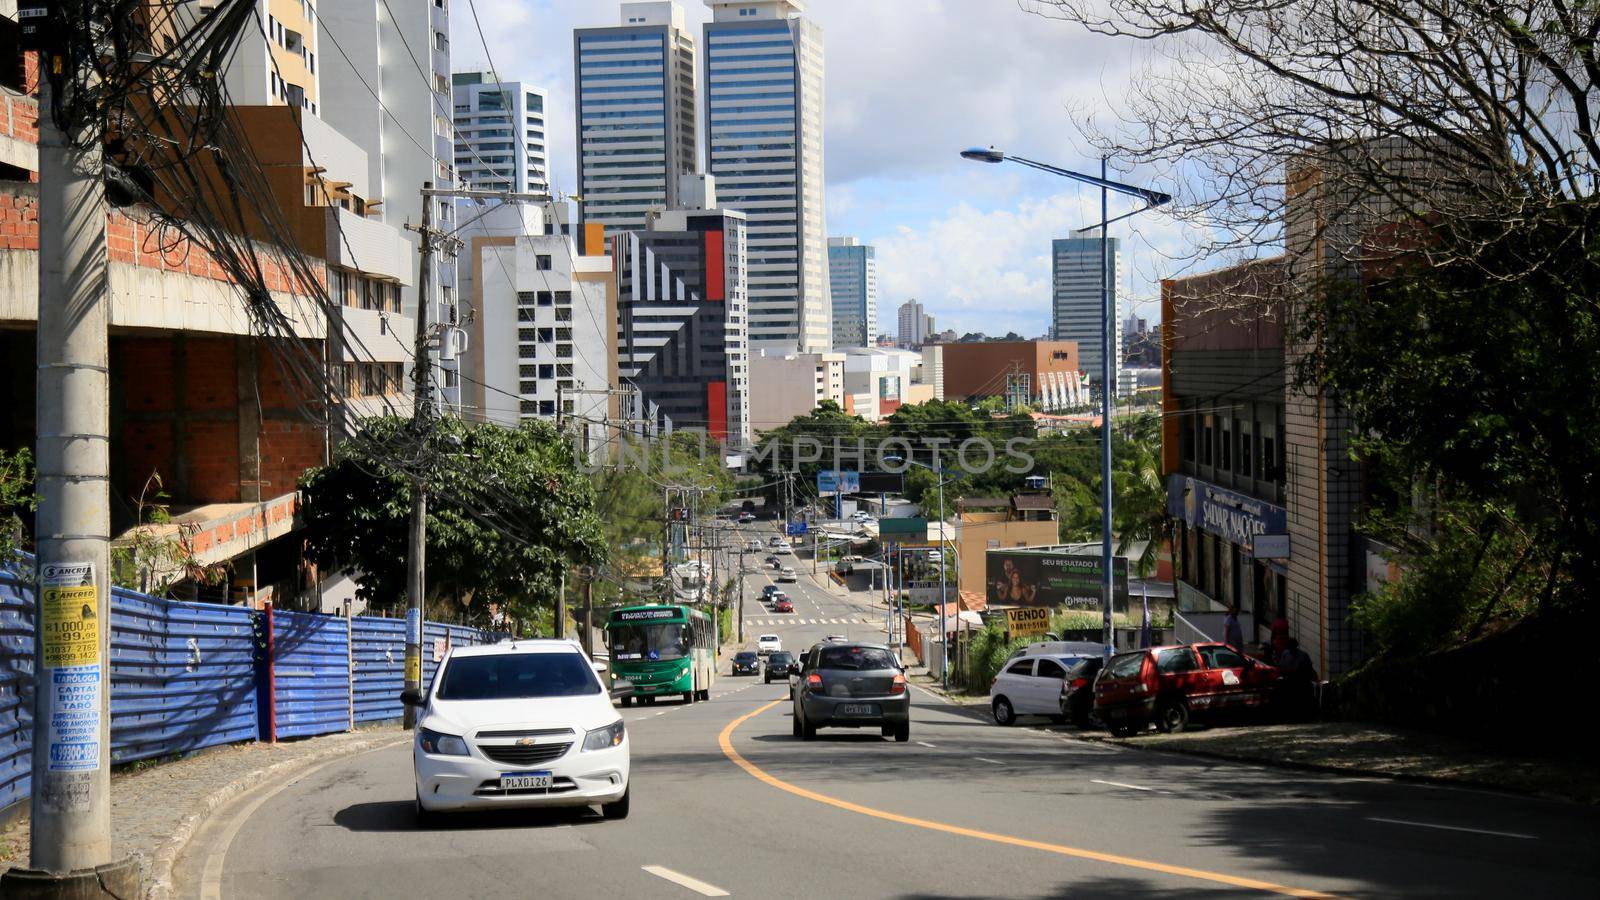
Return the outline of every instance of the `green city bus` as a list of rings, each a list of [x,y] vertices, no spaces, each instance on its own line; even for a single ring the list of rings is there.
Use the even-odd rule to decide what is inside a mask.
[[[634,684],[633,697],[623,697],[622,704],[627,707],[635,697],[643,703],[653,703],[658,696],[680,695],[686,702],[708,699],[716,673],[714,622],[706,613],[685,605],[654,604],[618,608],[611,612],[606,625],[606,640],[610,656],[610,675],[613,682],[624,679]]]

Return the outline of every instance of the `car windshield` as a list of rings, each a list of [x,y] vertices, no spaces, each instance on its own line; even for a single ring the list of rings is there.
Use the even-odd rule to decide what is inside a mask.
[[[822,650],[818,667],[826,669],[867,670],[896,668],[888,651],[880,648],[847,646],[845,647],[829,647]]]
[[[692,647],[692,634],[687,625],[680,623],[657,623],[653,624],[632,624],[616,626],[611,629],[611,645],[614,658],[621,660],[667,660],[683,658],[688,655]]]
[[[755,659],[757,655],[753,652],[746,651],[735,654],[735,659],[741,661],[749,661]]]
[[[554,652],[486,655],[456,657],[447,662],[437,696],[441,700],[494,700],[580,696],[601,693],[601,687],[588,661],[578,653]]]
[[[766,635],[761,635],[758,641],[765,642],[779,642],[779,637],[774,634],[768,634]]]
[[[786,665],[792,663],[792,656],[786,652],[779,652],[772,655],[769,659],[769,665]]]

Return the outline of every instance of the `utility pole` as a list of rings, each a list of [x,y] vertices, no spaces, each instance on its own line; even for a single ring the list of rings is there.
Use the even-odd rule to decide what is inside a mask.
[[[433,297],[431,289],[433,242],[432,211],[436,201],[429,194],[433,182],[425,182],[423,189],[423,207],[421,225],[416,229],[420,237],[419,279],[415,337],[412,431],[425,448],[431,426],[431,364],[429,319]],[[424,611],[427,499],[424,473],[419,473],[414,483],[408,542],[407,571],[407,604],[404,689],[421,692],[422,654]],[[404,706],[403,727],[410,730],[416,725],[416,708],[408,703]],[[431,457],[424,449],[422,466],[427,467]]]
[[[566,572],[562,571],[560,578],[557,599],[552,629],[552,637],[558,638],[566,638],[567,609],[566,594]]]
[[[53,112],[67,108],[76,62],[54,47],[42,52],[38,125],[39,185],[39,280],[36,349],[37,482],[39,497],[36,516],[37,605],[35,622],[30,870],[13,870],[0,879],[0,895],[39,896],[134,896],[142,893],[138,867],[132,859],[113,861],[109,791],[111,610],[110,597],[109,379],[106,208],[102,178],[103,135],[92,122],[61,127]],[[54,17],[52,27],[73,27]]]
[[[738,575],[739,603],[737,614],[737,638],[741,646],[745,639],[744,634],[745,577],[745,565],[746,545],[741,543],[739,553],[739,571]]]
[[[580,635],[580,643],[585,654],[593,659],[593,640],[592,636],[593,624],[593,583],[595,575],[592,571],[585,571],[584,576],[584,594],[583,617]]]

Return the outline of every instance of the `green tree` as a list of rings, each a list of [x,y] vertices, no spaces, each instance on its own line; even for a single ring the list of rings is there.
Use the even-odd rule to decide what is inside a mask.
[[[11,454],[0,448],[0,567],[9,564],[17,552],[22,549],[25,534],[24,517],[35,509],[37,498],[33,492],[34,470],[31,453],[27,447],[21,447]]]
[[[1594,204],[1570,204],[1560,225],[1530,225],[1508,234],[1501,223],[1479,223],[1471,240],[1486,248],[1469,261],[1424,267],[1405,261],[1366,286],[1330,285],[1318,295],[1303,330],[1319,347],[1295,373],[1301,385],[1320,384],[1340,399],[1362,426],[1354,451],[1368,463],[1371,503],[1366,529],[1402,551],[1403,583],[1369,606],[1365,621],[1381,648],[1419,649],[1472,636],[1497,617],[1514,618],[1529,610],[1597,613],[1600,573],[1600,395],[1595,389],[1594,361],[1600,358],[1600,240],[1593,231]],[[1433,623],[1423,634],[1382,626],[1406,621],[1394,604],[1417,605],[1417,621]]]
[[[1139,556],[1131,561],[1135,577],[1148,577],[1154,573],[1161,548],[1173,536],[1172,524],[1168,515],[1166,485],[1161,473],[1160,415],[1143,415],[1123,425],[1125,436],[1114,441],[1113,495],[1113,523],[1117,538],[1117,554],[1124,555],[1142,541],[1144,545]]]
[[[499,604],[513,617],[531,620],[553,602],[568,566],[602,564],[607,552],[590,479],[578,470],[570,444],[546,422],[530,422],[515,430],[445,418],[434,423],[425,439],[417,439],[408,420],[387,417],[367,421],[359,433],[341,445],[332,464],[305,472],[301,484],[308,554],[324,567],[346,567],[360,573],[359,597],[377,608],[395,609],[404,606],[406,549],[413,484],[411,476],[392,465],[396,458],[422,461],[418,466],[428,490],[427,573],[429,606],[472,620],[481,620],[489,603]]]

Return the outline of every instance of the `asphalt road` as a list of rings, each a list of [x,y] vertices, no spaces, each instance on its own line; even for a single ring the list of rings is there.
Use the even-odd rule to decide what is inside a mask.
[[[619,823],[571,813],[496,814],[420,831],[413,824],[409,747],[396,746],[327,765],[275,793],[236,804],[208,838],[214,892],[225,897],[549,896],[554,897],[660,896],[987,897],[1208,896],[1600,897],[1600,815],[1588,808],[1494,794],[1258,768],[1076,741],[1065,728],[998,728],[919,690],[914,695],[912,743],[898,745],[871,732],[827,731],[813,744],[791,737],[786,684],[723,677],[704,704],[663,703],[620,710],[630,729],[634,756],[632,817]],[[748,628],[747,637],[774,630],[793,648],[874,613],[801,579],[794,624]],[[764,579],[752,578],[747,622],[780,619],[753,602]],[[850,636],[882,638],[881,625],[852,623]]]

